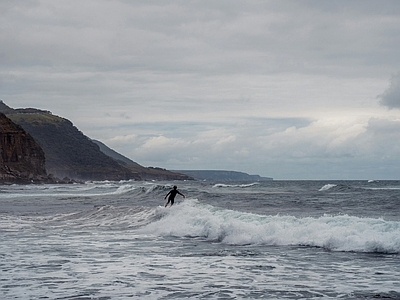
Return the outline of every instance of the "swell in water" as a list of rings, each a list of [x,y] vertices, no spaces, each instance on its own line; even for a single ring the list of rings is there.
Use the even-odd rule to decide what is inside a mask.
[[[0,216],[0,224],[3,232],[14,232],[22,229],[27,230],[47,229],[54,230],[87,230],[95,228],[99,230],[136,230],[141,233],[159,236],[194,238],[201,238],[205,240],[233,245],[293,245],[325,248],[332,251],[341,251],[383,253],[400,253],[400,221],[388,221],[378,218],[363,218],[346,215],[325,215],[318,217],[298,217],[287,215],[262,215],[231,210],[200,203],[195,199],[188,199],[170,208],[133,206],[120,206],[104,205],[85,211],[45,216]]]

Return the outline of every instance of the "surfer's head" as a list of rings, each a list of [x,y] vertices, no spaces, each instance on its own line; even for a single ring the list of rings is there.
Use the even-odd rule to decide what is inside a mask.
[[[175,185],[174,184],[173,189],[177,189],[177,186]]]

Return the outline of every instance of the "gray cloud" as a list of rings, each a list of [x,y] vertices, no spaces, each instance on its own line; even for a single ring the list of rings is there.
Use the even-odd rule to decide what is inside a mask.
[[[97,0],[56,2],[50,0],[32,1],[17,0],[0,2],[0,97],[12,107],[38,107],[70,119],[87,135],[105,142],[117,150],[142,164],[171,168],[198,168],[235,169],[283,179],[298,178],[346,178],[373,177],[377,169],[381,177],[389,178],[400,177],[400,171],[393,169],[393,160],[398,159],[400,150],[392,143],[393,135],[387,134],[397,127],[398,111],[383,108],[399,108],[399,76],[395,76],[386,92],[388,75],[400,71],[398,51],[400,47],[400,2],[396,0],[312,1],[227,1],[115,1]]]
[[[390,85],[388,89],[382,94],[377,97],[380,98],[380,104],[387,107],[391,109],[396,108],[400,108],[400,73],[392,77]]]

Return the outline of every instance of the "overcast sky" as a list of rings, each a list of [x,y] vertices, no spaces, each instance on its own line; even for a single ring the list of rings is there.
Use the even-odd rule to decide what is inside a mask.
[[[400,179],[400,0],[313,0],[266,0],[142,1],[120,0],[0,0],[0,99],[13,108],[30,107],[45,109],[70,120],[87,136],[101,141],[120,153],[145,166],[155,166],[171,169],[210,169],[233,170],[281,179]]]

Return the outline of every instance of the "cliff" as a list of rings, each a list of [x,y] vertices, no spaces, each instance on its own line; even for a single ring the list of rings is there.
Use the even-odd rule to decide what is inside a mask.
[[[12,121],[22,126],[26,131],[30,133],[43,149],[46,155],[46,166],[47,172],[57,177],[62,178],[66,177],[78,180],[118,180],[141,179],[138,175],[123,167],[111,158],[100,151],[99,147],[81,132],[68,120],[51,114],[37,113],[20,113],[7,115]]]
[[[42,149],[28,133],[20,126],[14,123],[2,113],[0,113],[0,183],[17,183],[40,182],[47,181],[48,179],[45,167],[45,155]]]
[[[178,180],[191,179],[189,176],[175,173],[159,168],[147,168],[140,165],[121,155],[99,142],[94,142],[77,129],[69,120],[52,114],[49,111],[32,108],[18,109],[9,108],[4,102],[0,101],[0,112],[6,113],[8,118],[20,126],[33,137],[43,150],[46,158],[45,167],[48,173],[60,178],[66,177],[76,180],[127,180],[131,179],[138,180]]]

